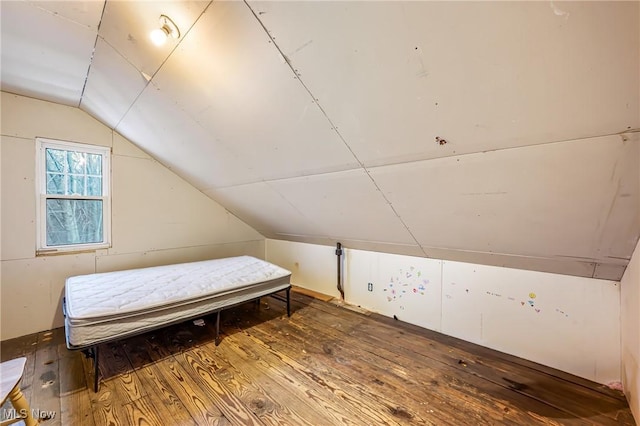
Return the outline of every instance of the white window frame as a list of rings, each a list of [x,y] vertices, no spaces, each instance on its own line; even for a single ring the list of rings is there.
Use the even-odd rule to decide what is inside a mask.
[[[110,147],[101,146],[36,137],[36,144],[36,220],[37,254],[45,254],[62,252],[87,251],[109,248],[111,244],[111,198],[110,194],[111,178],[111,169],[110,165],[111,155]],[[46,199],[102,200],[103,234],[103,241],[98,243],[75,244],[48,246],[46,239]],[[47,194],[46,169],[46,148],[102,155],[102,196],[87,196],[52,194]]]

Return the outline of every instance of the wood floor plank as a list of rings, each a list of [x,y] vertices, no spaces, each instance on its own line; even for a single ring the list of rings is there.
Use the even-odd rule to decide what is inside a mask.
[[[41,424],[100,425],[216,425],[255,424],[259,425],[410,424],[459,425],[635,425],[624,395],[599,384],[522,359],[372,313],[365,314],[339,303],[325,302],[292,291],[292,316],[287,318],[285,301],[281,298],[264,297],[259,305],[251,303],[222,311],[222,343],[216,347],[214,340],[215,316],[204,316],[202,328],[189,321],[100,347],[100,367],[103,377],[98,393],[93,393],[93,364],[80,353],[65,349],[63,328],[2,342],[2,360],[23,356],[28,357],[22,388],[34,409],[57,411],[57,416]],[[53,392],[42,378],[53,378]]]
[[[126,416],[123,425],[154,426],[168,424],[175,425],[175,421],[168,413],[163,407],[158,398],[157,398],[152,395],[143,396],[129,403],[124,405]]]
[[[101,344],[99,356],[100,369],[103,383],[110,383],[114,391],[123,405],[136,400],[147,395],[146,390],[142,385],[124,351],[124,348],[120,341],[103,345]]]
[[[439,415],[433,410],[421,410],[420,403],[412,399],[399,398],[398,393],[388,392],[372,386],[357,373],[357,368],[350,368],[348,373],[327,363],[322,362],[319,358],[315,357],[312,350],[306,352],[304,357],[298,359],[293,352],[288,352],[282,343],[284,339],[268,340],[269,334],[256,334],[253,330],[248,333],[253,338],[263,342],[262,350],[270,350],[277,351],[281,357],[285,355],[291,359],[298,360],[304,371],[313,381],[332,390],[339,386],[341,393],[336,393],[343,398],[345,394],[351,396],[347,400],[350,406],[350,411],[359,409],[376,414],[380,421],[393,424],[406,422],[422,424],[460,424],[455,422],[453,416],[447,418]]]
[[[197,425],[229,425],[229,421],[208,397],[198,386],[193,386],[189,379],[189,375],[175,359],[166,342],[167,335],[172,334],[170,330],[161,330],[145,336],[144,341],[148,356],[162,367],[155,371],[159,381],[166,384],[171,393],[177,397]]]
[[[566,387],[567,382],[554,380],[549,375],[539,374],[528,379],[532,385],[525,385],[519,386],[519,382],[504,380],[505,371],[501,372],[497,370],[493,372],[499,375],[492,380],[484,376],[479,376],[495,384],[522,394],[528,397],[530,402],[537,401],[562,411],[558,416],[567,422],[572,418],[578,418],[588,414],[601,424],[616,424],[620,415],[617,410],[623,405],[616,401],[613,405],[606,403],[607,398],[600,394],[591,394],[591,399],[583,392],[584,388],[572,386]],[[367,323],[355,330],[349,332],[349,336],[359,339],[368,339],[373,345],[382,345],[393,343],[388,347],[396,347],[400,346],[409,351],[419,358],[425,357],[440,361],[445,365],[459,369],[461,374],[476,374],[467,359],[473,358],[469,352],[458,352],[445,345],[441,345],[436,341],[431,341],[428,351],[424,347],[416,346],[418,336],[399,331],[397,327],[387,324],[387,327],[373,329],[371,323]],[[517,371],[522,374],[533,373],[530,368]],[[593,406],[605,406],[601,411],[594,413]],[[555,401],[567,399],[560,408]],[[547,416],[553,414],[544,410]],[[491,365],[495,364],[497,360],[492,360]],[[622,418],[629,414],[628,409]],[[584,409],[585,405],[592,408]]]
[[[620,400],[585,387],[577,386],[559,378],[530,369],[513,369],[511,365],[497,357],[486,361],[471,352],[448,346],[435,341],[431,342],[428,351],[419,342],[418,335],[401,331],[392,325],[380,326],[371,322],[365,322],[348,333],[357,341],[368,340],[374,345],[382,345],[387,344],[391,347],[402,347],[416,357],[425,357],[433,359],[460,370],[462,374],[472,374],[498,385],[529,397],[531,401],[535,400],[564,412],[566,416],[577,418],[589,415],[601,424],[617,424],[619,420],[631,421],[628,411]],[[556,404],[558,400],[564,401],[561,407]],[[594,416],[594,409],[599,410]]]
[[[66,348],[58,346],[59,367],[60,375],[60,403],[61,409],[60,416],[62,425],[79,425],[94,426],[95,423],[91,409],[90,397],[83,365],[83,355],[79,352],[66,350]]]
[[[276,387],[273,387],[276,394],[285,396],[289,393],[296,395],[296,400],[306,400],[309,408],[306,419],[313,424],[344,424],[349,425],[374,424],[360,413],[353,413],[343,407],[340,398],[320,388],[314,383],[296,373],[287,365],[275,365],[262,359],[247,351],[247,347],[236,341],[229,338],[224,346],[219,350],[227,357],[241,362],[243,370],[248,377],[265,387],[272,383],[276,383],[284,389],[279,391]],[[234,333],[234,337],[241,333]]]
[[[192,351],[188,351],[174,355],[175,359],[190,376],[193,380],[194,385],[199,384],[202,389],[207,393],[214,402],[216,406],[231,423],[235,425],[263,425],[259,418],[249,409],[242,402],[242,401],[229,391],[226,387],[207,367]]]
[[[283,379],[277,374],[270,376],[263,365],[253,360],[239,356],[235,348],[227,345],[216,353],[228,359],[233,371],[241,371],[243,376],[250,380],[253,385],[267,392],[273,400],[286,407],[281,413],[289,411],[293,413],[289,421],[294,424],[308,424],[312,425],[325,424],[335,424],[338,420],[342,420],[342,416],[331,409],[327,411],[315,403],[316,399],[309,395],[309,389],[301,385],[293,385],[287,380]],[[258,400],[256,405],[261,405]]]
[[[38,337],[38,343],[36,347],[34,375],[34,386],[31,397],[30,406],[37,414],[35,417],[39,417],[41,421],[46,420],[48,425],[61,425],[61,420],[60,416],[61,408],[59,395],[60,393],[60,377],[57,346],[60,333],[60,329],[40,333]]]
[[[264,423],[268,425],[279,425],[291,423],[301,425],[307,424],[314,425],[304,418],[309,412],[310,407],[289,393],[285,392],[280,388],[277,393],[273,393],[273,389],[267,390],[258,383],[250,380],[244,373],[244,364],[237,369],[223,357],[213,341],[207,344],[191,349],[191,353],[196,356],[215,374],[218,379],[223,382],[228,390],[239,399]],[[284,405],[278,401],[285,401]]]
[[[423,338],[436,341],[447,346],[451,349],[459,349],[470,353],[474,356],[490,360],[497,359],[508,363],[512,365],[520,367],[561,379],[572,385],[578,385],[596,392],[626,403],[626,398],[622,392],[580,377],[546,366],[521,358],[468,342],[411,324],[407,323],[402,323],[402,327]],[[376,314],[370,315],[378,322],[392,325],[399,322],[389,318]]]
[[[453,350],[458,349],[474,357],[480,357],[490,360],[500,360],[512,365],[522,366],[530,370],[555,377],[571,384],[575,384],[618,400],[625,402],[625,397],[621,392],[574,375],[521,358],[468,342],[430,330],[414,325],[396,320],[374,313],[367,315],[380,324],[385,324],[395,329],[399,326],[404,330],[412,333],[420,339],[425,338],[435,344],[442,344]],[[303,306],[312,306],[317,309],[338,317],[343,315],[353,318],[362,318],[362,316],[353,312],[346,308],[342,308],[337,305],[324,303],[319,303],[313,299],[302,295],[297,298],[295,303],[299,303]]]
[[[242,382],[244,387],[251,386],[252,389],[258,389],[257,394],[260,395],[257,400],[250,400],[249,405],[257,406],[258,412],[264,412],[264,406],[277,406],[282,408],[278,411],[282,416],[286,415],[289,420],[283,423],[319,425],[320,424],[333,423],[336,417],[328,415],[309,399],[308,389],[301,386],[290,386],[287,381],[276,380],[265,370],[264,365],[258,365],[254,360],[239,356],[232,344],[222,345],[216,347],[213,341],[205,345],[206,349],[215,351],[215,357],[212,357],[211,362],[219,363],[223,362],[225,366],[215,371],[223,380],[229,376],[235,381]],[[277,424],[284,424],[276,418],[272,421]]]
[[[504,424],[522,424],[523,420],[533,423],[531,418],[518,419],[507,416],[505,410],[506,406],[498,404],[492,412],[487,404],[492,402],[480,398],[474,393],[454,391],[446,376],[438,372],[427,378],[423,376],[421,381],[413,380],[412,374],[403,370],[397,365],[375,354],[363,351],[356,342],[348,345],[352,350],[343,345],[341,337],[318,329],[309,332],[305,331],[304,326],[294,321],[283,321],[279,327],[275,327],[276,321],[270,321],[268,325],[250,329],[249,333],[258,335],[265,339],[272,335],[277,335],[285,330],[289,330],[287,338],[273,338],[268,343],[279,351],[293,351],[302,346],[309,355],[308,358],[316,369],[326,369],[340,372],[343,377],[351,377],[358,382],[367,384],[367,390],[375,390],[379,393],[394,395],[402,395],[405,404],[424,416],[433,417],[439,425],[452,421],[456,424],[472,421],[476,424],[492,424],[498,421]],[[460,402],[469,406],[463,414],[459,409]],[[402,407],[388,407],[388,409],[403,412]],[[476,410],[472,410],[474,402],[481,406]],[[487,414],[495,414],[491,419]]]
[[[572,419],[579,418],[586,414],[595,415],[597,421],[603,424],[610,424],[612,416],[604,416],[600,413],[594,413],[593,409],[586,409],[577,414],[564,406],[560,408],[553,402],[548,402],[525,394],[528,398],[523,398],[513,393],[520,391],[503,384],[485,380],[477,380],[467,377],[474,372],[465,371],[467,367],[466,362],[460,363],[460,359],[450,355],[447,350],[442,355],[433,344],[426,351],[424,347],[417,348],[413,347],[416,341],[415,336],[400,333],[397,328],[390,329],[404,340],[400,342],[396,341],[386,334],[383,339],[378,336],[389,329],[380,329],[368,323],[358,322],[358,327],[349,327],[347,319],[348,336],[353,338],[354,342],[363,342],[369,341],[371,347],[377,348],[377,353],[381,354],[389,352],[386,356],[395,363],[405,363],[413,361],[423,374],[430,365],[419,362],[420,358],[440,357],[436,361],[441,361],[442,356],[446,358],[437,368],[443,371],[449,371],[453,376],[462,378],[464,382],[470,382],[478,389],[486,389],[483,398],[487,402],[491,401],[490,395],[503,395],[508,394],[507,399],[526,402],[531,413],[544,413],[544,418],[560,418],[566,424],[571,423]],[[327,330],[334,329],[332,319],[327,319],[325,315],[320,315],[316,312],[307,312],[305,319],[309,320],[326,321]],[[629,412],[624,410],[618,414],[616,409],[617,420],[628,421]],[[584,400],[583,395],[574,395],[564,390],[564,397],[569,399],[578,398]],[[406,348],[410,348],[414,352],[409,359],[399,359],[405,355]],[[599,399],[596,395],[593,400],[587,406]],[[394,348],[402,348],[401,352],[394,351]],[[285,309],[282,305],[273,309]],[[462,370],[460,372],[452,371],[452,369]],[[508,410],[512,413],[518,411]],[[557,396],[562,399],[562,395]],[[569,406],[573,403],[569,401]],[[615,407],[619,408],[620,404]]]
[[[241,332],[227,337],[235,343],[237,348],[245,352],[246,356],[255,359],[259,362],[268,363],[269,371],[273,373],[274,369],[285,367],[288,379],[307,384],[315,391],[319,403],[325,406],[340,407],[348,417],[353,418],[361,417],[365,423],[380,424],[398,424],[405,423],[410,417],[403,412],[401,414],[385,409],[381,410],[380,402],[382,402],[382,407],[394,407],[398,405],[394,401],[375,401],[360,399],[353,395],[351,387],[344,383],[335,382],[333,377],[308,367],[300,363],[297,357],[293,357],[281,352],[276,351],[259,339],[249,333]],[[431,422],[414,415],[415,420],[424,424],[431,424]]]
[[[303,294],[314,298],[320,300],[327,302],[333,299],[333,296],[328,295],[311,290],[302,287],[292,286],[292,291],[296,293]]]
[[[167,419],[171,419],[172,424],[187,425],[196,425],[195,421],[184,406],[180,399],[173,391],[170,386],[162,376],[160,368],[152,358],[148,352],[145,340],[145,335],[129,339],[123,344],[125,352],[131,363],[148,395],[152,397],[152,401],[158,410],[161,417]]]
[[[85,380],[89,386],[88,393],[95,425],[108,425],[112,426],[123,425],[127,414],[123,408],[123,403],[115,390],[116,386],[114,380],[101,380],[98,391],[94,392],[93,388],[94,372],[94,361],[82,355],[81,359],[85,377]]]

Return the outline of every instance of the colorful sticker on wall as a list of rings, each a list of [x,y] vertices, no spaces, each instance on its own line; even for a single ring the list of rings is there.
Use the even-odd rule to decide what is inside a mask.
[[[542,310],[541,308],[537,307],[536,306],[535,300],[537,297],[536,293],[532,292],[528,293],[529,300],[526,301],[528,302],[522,301],[520,301],[521,306],[528,306],[532,308],[536,313],[540,313]],[[517,299],[510,297],[507,299],[514,301]]]
[[[422,277],[423,275],[421,271],[412,266],[410,266],[408,270],[400,269],[395,276],[390,277],[387,287],[382,290],[391,294],[386,296],[389,302],[400,299],[406,295],[419,294],[424,296],[426,291],[426,287],[429,283],[429,280]],[[407,287],[407,289],[400,289],[403,287]]]

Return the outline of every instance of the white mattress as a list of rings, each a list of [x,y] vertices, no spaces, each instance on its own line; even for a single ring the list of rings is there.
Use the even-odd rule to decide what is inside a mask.
[[[262,260],[248,256],[237,257],[130,270],[70,277],[65,282],[65,324],[68,346],[73,348],[84,347],[119,338],[217,310],[288,288],[290,284],[290,271]]]

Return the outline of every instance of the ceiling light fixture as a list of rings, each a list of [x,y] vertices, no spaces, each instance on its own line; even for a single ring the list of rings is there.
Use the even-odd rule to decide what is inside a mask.
[[[180,31],[176,25],[169,17],[165,15],[161,15],[159,20],[161,27],[153,30],[150,34],[150,37],[152,41],[156,46],[160,46],[164,44],[169,36],[177,40],[180,36]]]

